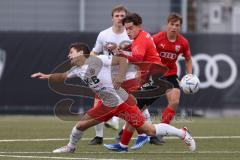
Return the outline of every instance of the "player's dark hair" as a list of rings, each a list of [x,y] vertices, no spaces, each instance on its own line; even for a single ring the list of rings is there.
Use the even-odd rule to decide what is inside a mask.
[[[129,23],[133,22],[134,25],[138,26],[142,24],[142,19],[140,15],[136,13],[129,13],[122,21],[123,26],[125,23]]]
[[[78,52],[82,50],[85,57],[88,58],[90,55],[90,50],[87,44],[79,42],[75,42],[71,44],[70,43],[69,50],[72,48],[76,49]]]
[[[128,12],[127,8],[122,5],[118,5],[114,7],[113,8],[111,13],[112,17],[114,13],[117,12],[124,11],[126,14],[127,16]]]
[[[182,25],[182,16],[179,14],[175,12],[174,12],[170,13],[170,15],[168,17],[167,22],[169,23],[171,21],[175,22],[179,20],[181,25]]]

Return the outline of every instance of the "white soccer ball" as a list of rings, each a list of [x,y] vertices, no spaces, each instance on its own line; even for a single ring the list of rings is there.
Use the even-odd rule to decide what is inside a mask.
[[[179,84],[181,88],[185,94],[193,94],[197,92],[198,92],[200,83],[200,81],[196,75],[190,74],[188,74],[184,76],[181,80]]]

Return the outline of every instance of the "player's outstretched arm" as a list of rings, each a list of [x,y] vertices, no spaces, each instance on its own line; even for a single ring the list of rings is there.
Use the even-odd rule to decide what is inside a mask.
[[[64,82],[67,78],[67,73],[58,73],[50,74],[46,74],[39,72],[37,73],[35,73],[31,75],[32,78],[36,78],[45,80],[50,79],[52,80],[50,81],[61,82],[59,81],[63,82],[62,81]]]
[[[45,79],[50,79],[48,78],[52,75],[50,74],[46,74],[39,72],[37,73],[35,73],[31,75],[32,78]]]

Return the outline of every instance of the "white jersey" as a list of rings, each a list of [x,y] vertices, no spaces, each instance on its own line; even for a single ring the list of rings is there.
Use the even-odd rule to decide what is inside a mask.
[[[106,55],[108,55],[112,54],[107,51],[105,46],[110,43],[115,44],[118,46],[122,45],[121,44],[126,42],[131,43],[131,41],[128,36],[126,30],[124,30],[124,32],[120,34],[117,34],[113,32],[113,28],[111,27],[109,28],[104,30],[100,32],[97,38],[94,48],[91,50],[99,54],[100,53],[102,53]]]
[[[75,77],[79,77],[85,81],[89,86],[98,96],[103,102],[103,104],[109,107],[114,107],[119,105],[126,101],[128,97],[128,93],[122,88],[121,87],[117,90],[114,89],[113,82],[113,76],[117,74],[115,68],[113,72],[112,63],[112,56],[102,55],[98,55],[100,56],[92,56],[87,59],[84,65],[79,67],[75,66],[67,72],[67,74],[68,78]],[[138,70],[132,66],[128,68],[128,71],[126,75],[126,80],[132,79],[136,77],[137,71]]]

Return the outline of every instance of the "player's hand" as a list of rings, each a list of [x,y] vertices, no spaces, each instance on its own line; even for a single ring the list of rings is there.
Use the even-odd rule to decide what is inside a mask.
[[[117,56],[128,58],[126,57],[131,56],[131,52],[121,50],[120,48],[115,54]]]
[[[130,53],[131,49],[131,42],[124,42],[126,43],[121,43],[119,47],[121,50],[125,51],[129,51]]]
[[[114,78],[113,83],[115,89],[118,90],[121,86],[124,80],[125,79],[119,76],[118,76]]]
[[[104,46],[106,50],[113,52],[114,51],[118,49],[118,47],[116,43],[108,42],[106,42],[108,43]]]
[[[49,79],[49,78],[51,74],[46,74],[39,72],[37,73],[35,73],[31,75],[32,78],[45,79]]]

